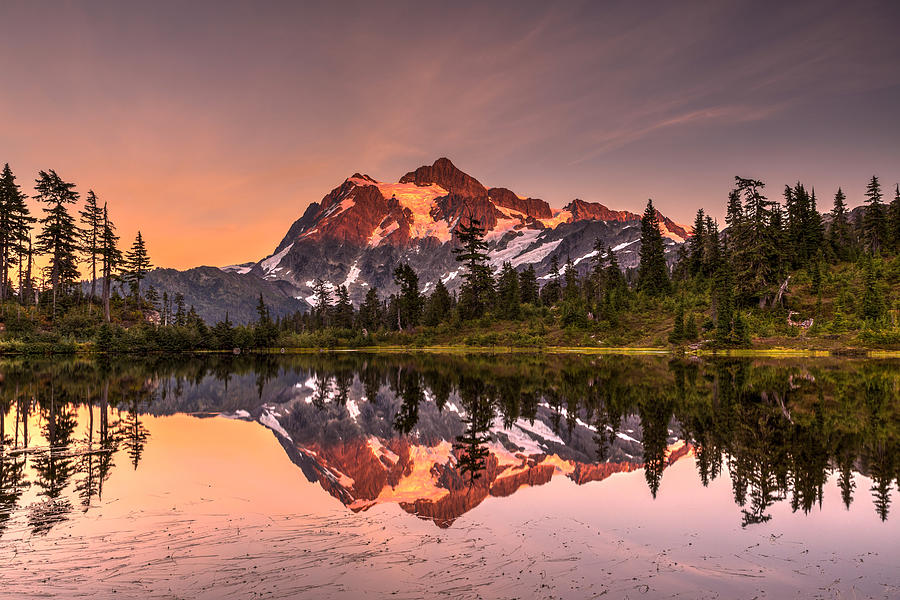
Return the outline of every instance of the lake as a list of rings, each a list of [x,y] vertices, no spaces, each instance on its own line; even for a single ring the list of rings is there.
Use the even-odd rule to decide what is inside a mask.
[[[0,360],[0,598],[431,598],[895,598],[900,595],[900,518],[894,514],[900,465],[900,361],[867,359],[684,359],[661,356],[498,354],[370,354],[345,352],[290,355]]]

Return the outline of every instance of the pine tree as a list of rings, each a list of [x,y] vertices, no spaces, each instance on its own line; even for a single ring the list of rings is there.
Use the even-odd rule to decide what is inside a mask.
[[[174,297],[173,302],[175,310],[174,315],[174,324],[179,327],[187,325],[187,315],[185,299],[183,293],[177,292]]]
[[[257,312],[257,321],[254,328],[254,342],[257,347],[264,348],[271,347],[275,343],[278,333],[276,326],[272,319],[269,309],[266,305],[262,293],[260,293],[256,310]]]
[[[147,274],[152,267],[150,259],[141,233],[139,230],[130,250],[126,252],[122,276],[123,280],[129,284],[133,295],[137,303],[142,315],[143,315],[140,286],[142,281],[146,278]]]
[[[44,270],[50,279],[52,290],[52,313],[55,317],[57,298],[60,292],[67,292],[78,276],[77,259],[78,241],[78,229],[73,218],[68,210],[67,205],[77,203],[79,196],[74,188],[74,184],[63,181],[54,170],[48,172],[40,171],[35,188],[36,192],[35,199],[44,204],[44,217],[39,221],[43,228],[37,239],[36,252],[48,255],[48,263]]]
[[[887,231],[884,207],[882,200],[883,196],[878,178],[874,175],[868,184],[865,195],[866,197],[867,208],[863,220],[863,225],[867,247],[874,253],[878,253],[884,244]]]
[[[152,310],[159,311],[158,302],[160,301],[160,297],[156,288],[152,285],[150,285],[145,295],[145,299],[150,306]],[[98,243],[98,248],[100,247]],[[102,214],[102,208],[101,211]],[[99,257],[99,251],[98,254]]]
[[[695,316],[692,312],[689,316],[684,328],[684,336],[686,340],[695,341],[699,336],[698,328],[696,322]]]
[[[403,263],[394,270],[394,282],[400,289],[398,297],[398,329],[417,326],[420,321],[423,306],[423,302],[419,287],[418,277],[411,265]]]
[[[349,295],[349,291],[345,284],[338,287],[337,296],[337,300],[333,309],[334,323],[336,327],[349,329],[353,327],[354,311]]]
[[[452,298],[450,294],[442,280],[438,279],[434,290],[429,297],[425,305],[424,323],[429,326],[436,326],[445,319],[452,308]]]
[[[103,211],[98,205],[98,199],[93,190],[89,190],[85,200],[85,205],[79,213],[81,225],[81,249],[90,265],[91,279],[91,287],[90,298],[93,302],[96,297],[97,265],[100,254],[100,240],[102,231]]]
[[[704,252],[703,275],[707,277],[713,276],[717,271],[720,265],[721,255],[720,238],[718,224],[713,218],[707,215],[706,220],[704,242]]]
[[[762,307],[773,292],[772,288],[780,269],[779,261],[780,253],[777,242],[780,232],[772,224],[772,217],[776,211],[775,204],[767,199],[761,192],[765,184],[758,180],[735,177],[736,186],[729,197],[729,214],[735,197],[743,199],[744,205],[736,225],[731,226],[736,230],[728,236],[732,254],[732,263],[740,301],[758,297]]]
[[[509,261],[503,263],[497,285],[498,307],[498,312],[503,318],[510,319],[518,319],[520,315],[520,309],[521,299],[518,274]]]
[[[871,322],[876,322],[884,315],[885,309],[885,304],[880,282],[872,257],[868,256],[864,258],[864,286],[861,304],[861,317],[865,320]]]
[[[696,277],[702,273],[705,262],[704,252],[706,244],[706,217],[702,208],[697,211],[691,237],[688,242],[688,272],[691,276]]]
[[[536,306],[540,303],[539,288],[535,269],[533,264],[529,264],[526,268],[519,273],[519,290],[521,302]]]
[[[327,326],[332,307],[332,301],[331,285],[326,283],[320,278],[316,278],[313,283],[312,289],[313,303],[314,304],[313,315],[314,320],[317,326],[322,327]]]
[[[842,260],[848,259],[852,243],[850,231],[850,226],[845,202],[846,198],[840,187],[835,194],[833,208],[831,212],[831,223],[829,231],[829,243],[836,257]]]
[[[656,210],[653,206],[652,200],[648,200],[647,206],[641,221],[641,242],[640,261],[638,269],[638,289],[652,296],[661,296],[670,292],[671,288],[666,261],[663,241]]]
[[[362,306],[360,307],[359,316],[361,326],[369,332],[373,332],[380,328],[381,319],[381,304],[378,297],[378,293],[376,288],[370,288],[367,292]]]
[[[684,302],[683,297],[680,297],[676,309],[674,321],[673,330],[669,336],[669,341],[673,343],[679,343],[685,339],[684,306]]]
[[[26,202],[27,197],[21,190],[7,163],[0,175],[0,278],[0,300],[5,300],[8,295],[7,283],[9,279],[9,272],[13,263],[17,261],[19,266],[19,279],[20,297],[22,297],[22,263],[30,245],[30,236],[31,224],[36,221],[31,215]]]
[[[479,220],[470,217],[468,225],[460,224],[456,232],[459,246],[453,249],[457,261],[465,264],[464,282],[460,290],[459,309],[464,318],[474,319],[482,316],[493,306],[494,292],[494,284],[488,261],[487,244],[484,240],[485,231],[481,226]]]
[[[554,254],[551,258],[549,275],[549,281],[541,290],[541,299],[543,304],[547,306],[555,305],[560,299],[562,294],[562,287],[560,279],[560,269],[558,256]]]
[[[121,264],[123,259],[122,254],[118,247],[119,236],[115,232],[115,226],[109,218],[107,204],[103,206],[103,223],[100,244],[100,256],[102,264],[102,275],[103,279],[102,294],[105,321],[109,323],[111,319],[110,310],[110,292],[113,275]]]

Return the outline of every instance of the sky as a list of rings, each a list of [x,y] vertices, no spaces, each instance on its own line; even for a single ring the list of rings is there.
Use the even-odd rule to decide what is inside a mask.
[[[823,212],[840,184],[853,206],[861,203],[866,181],[875,173],[892,189],[900,174],[900,1],[735,2],[346,2],[5,2],[0,44],[0,164],[7,162],[30,194],[38,169],[54,169],[83,193],[92,188],[109,208],[126,244],[141,229],[155,265],[178,268],[246,262],[268,256],[302,211],[358,170],[386,182],[444,155],[486,185],[508,187],[520,195],[543,198],[558,209],[576,197],[639,213],[649,197],[665,215],[688,225],[700,206],[720,219],[735,174],[764,180],[770,197],[780,197],[784,185],[800,180],[815,187]]]

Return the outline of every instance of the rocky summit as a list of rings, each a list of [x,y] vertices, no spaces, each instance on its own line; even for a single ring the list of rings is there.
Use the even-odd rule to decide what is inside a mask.
[[[397,264],[407,261],[415,270],[426,293],[441,279],[451,291],[461,285],[460,269],[452,252],[458,227],[476,218],[485,229],[492,263],[498,270],[506,260],[519,270],[533,264],[540,279],[549,278],[551,260],[555,255],[562,265],[570,257],[581,272],[588,269],[595,254],[595,241],[599,238],[605,246],[612,247],[623,269],[638,264],[640,247],[640,214],[607,208],[603,204],[576,199],[561,209],[555,209],[542,199],[523,196],[503,187],[488,188],[444,157],[405,174],[395,183],[382,182],[366,174],[354,173],[318,202],[313,202],[293,224],[271,254],[254,263],[224,267],[222,271],[247,277],[262,286],[264,282],[292,288],[292,295],[303,307],[313,305],[312,285],[318,277],[334,288],[346,285],[355,304],[361,302],[367,290],[376,287],[383,295],[395,291],[392,273]],[[674,259],[674,251],[689,235],[689,229],[658,213],[667,252]]]

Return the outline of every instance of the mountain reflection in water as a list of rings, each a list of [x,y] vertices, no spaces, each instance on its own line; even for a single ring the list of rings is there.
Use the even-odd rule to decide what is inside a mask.
[[[292,461],[312,480],[354,512],[382,503],[396,503],[404,510],[445,528],[489,496],[503,497],[562,476],[579,485],[604,479],[616,473],[642,469],[650,496],[657,497],[667,466],[692,455],[703,487],[727,474],[743,527],[770,520],[775,503],[788,503],[792,511],[808,513],[822,503],[828,477],[836,473],[842,501],[848,508],[860,494],[870,494],[879,520],[888,520],[892,493],[900,471],[900,364],[890,361],[816,360],[670,360],[662,357],[497,355],[374,355],[342,353],[285,356],[214,357],[138,361],[28,360],[0,362],[3,377],[0,401],[0,540],[10,518],[26,513],[28,527],[37,535],[102,501],[104,484],[117,469],[140,469],[143,451],[154,439],[141,417],[185,413],[199,417],[217,415],[257,422],[272,430]],[[860,474],[871,484],[859,489]]]

